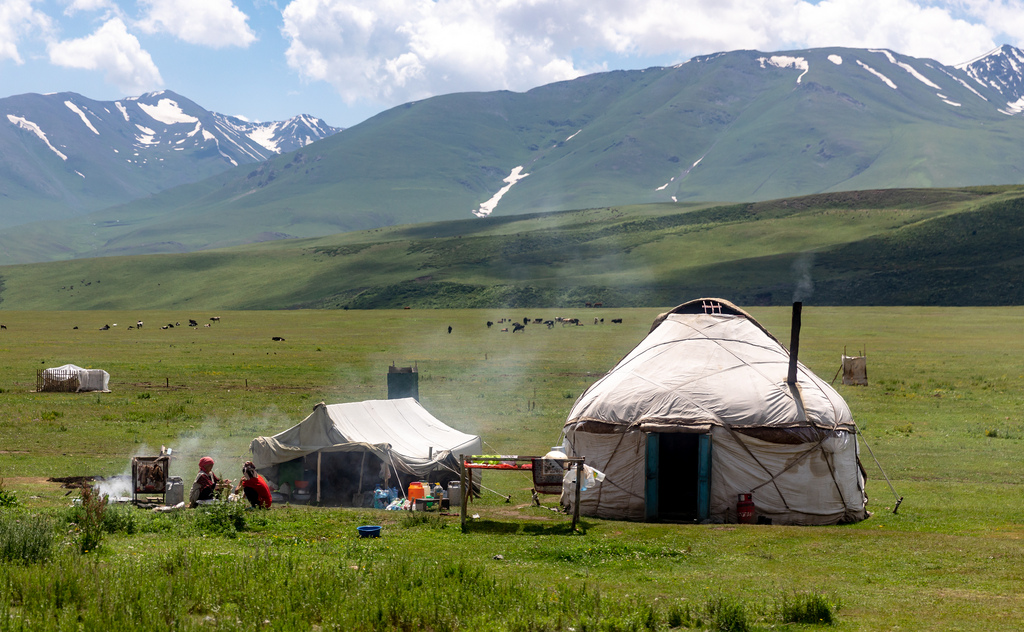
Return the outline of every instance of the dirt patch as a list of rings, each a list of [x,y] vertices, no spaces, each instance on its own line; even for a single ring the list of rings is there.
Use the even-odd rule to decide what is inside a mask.
[[[25,450],[0,450],[0,454],[28,454],[29,452]]]
[[[69,477],[53,477],[46,479],[47,482],[58,483],[62,488],[69,489],[79,489],[91,484],[98,478],[102,480],[102,477],[90,476],[71,476]]]

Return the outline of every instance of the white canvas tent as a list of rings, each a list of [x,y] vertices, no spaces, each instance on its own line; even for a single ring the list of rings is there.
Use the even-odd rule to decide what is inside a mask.
[[[390,485],[401,486],[408,480],[422,480],[435,471],[439,480],[458,479],[458,454],[480,454],[482,445],[479,437],[463,433],[446,425],[434,417],[413,398],[402,398],[327,405],[321,402],[308,417],[291,428],[271,437],[258,437],[249,444],[257,470],[278,484],[296,480],[295,474],[282,474],[302,459],[301,472],[320,472],[314,476],[325,496],[347,501],[351,494],[370,490],[390,477]]]
[[[701,299],[684,304],[657,318],[648,336],[576,401],[564,426],[565,446],[568,456],[585,456],[587,464],[607,474],[604,482],[581,493],[580,510],[584,515],[635,520],[688,520],[736,523],[738,494],[752,492],[758,516],[778,524],[832,524],[866,519],[865,475],[859,461],[855,426],[847,403],[827,384],[798,362],[796,385],[787,384],[790,353],[748,313],[722,299]]]
[[[42,371],[37,386],[37,390],[42,391],[75,392],[109,392],[109,375],[106,371],[97,369],[87,369],[71,364],[67,364],[59,367],[49,368]]]

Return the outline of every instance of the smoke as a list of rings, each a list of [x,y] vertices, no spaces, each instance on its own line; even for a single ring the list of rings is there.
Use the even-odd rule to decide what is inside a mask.
[[[814,262],[814,253],[808,252],[800,255],[794,262],[792,268],[795,283],[795,287],[792,302],[802,302],[809,298],[814,293],[814,285],[811,273]]]
[[[95,480],[93,486],[100,496],[108,496],[112,499],[127,497],[132,496],[132,459],[139,456],[154,456],[153,452],[143,443],[127,461],[125,468],[121,473],[107,478]]]

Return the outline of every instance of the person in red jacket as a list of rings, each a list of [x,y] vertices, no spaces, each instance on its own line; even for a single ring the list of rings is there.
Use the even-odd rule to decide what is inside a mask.
[[[265,479],[259,474],[258,474],[254,465],[251,461],[247,461],[243,466],[243,475],[241,481],[235,490],[236,494],[240,490],[244,491],[245,498],[249,501],[252,507],[256,508],[269,509],[272,503],[271,491]]]

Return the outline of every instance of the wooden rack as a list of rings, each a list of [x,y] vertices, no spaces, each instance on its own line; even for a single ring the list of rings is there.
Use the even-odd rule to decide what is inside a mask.
[[[510,471],[532,471],[534,462],[544,458],[535,456],[502,455],[498,456],[490,455],[460,455],[461,525],[462,533],[466,532],[467,503],[472,490],[467,487],[467,483],[472,486],[472,470],[476,469],[485,470]],[[571,530],[575,532],[579,516],[579,508],[582,474],[585,457],[567,457],[563,459],[553,459],[566,464],[566,469],[576,467],[575,499],[573,505],[573,514]]]

